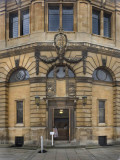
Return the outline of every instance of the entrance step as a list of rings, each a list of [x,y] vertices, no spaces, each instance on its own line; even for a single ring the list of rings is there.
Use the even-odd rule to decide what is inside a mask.
[[[52,147],[50,142],[46,145],[43,147],[48,148],[75,148],[80,147],[78,146],[80,145],[75,142],[63,141],[54,141],[54,147],[53,145]]]

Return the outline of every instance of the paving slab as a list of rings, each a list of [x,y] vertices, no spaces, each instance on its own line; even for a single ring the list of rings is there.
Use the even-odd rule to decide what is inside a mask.
[[[109,147],[93,148],[92,149],[84,148],[57,148],[47,149],[47,152],[45,153],[38,153],[40,150],[40,148],[35,150],[26,149],[20,148],[19,149],[13,148],[0,148],[0,160],[120,160],[120,146],[113,146]]]

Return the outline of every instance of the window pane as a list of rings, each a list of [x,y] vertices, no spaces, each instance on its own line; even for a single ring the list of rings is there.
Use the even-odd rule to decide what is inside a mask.
[[[62,21],[63,29],[66,31],[73,31],[73,6],[69,7],[63,6],[62,15]]]
[[[96,34],[100,35],[100,12],[95,10],[93,10],[92,15],[92,31],[95,35]]]
[[[10,15],[10,19],[9,32],[10,38],[13,38],[18,37],[18,15],[19,14],[15,13]]]
[[[99,101],[99,123],[105,123],[105,101]]]
[[[24,11],[23,11],[21,15],[22,17],[22,22],[21,31],[21,35],[24,35],[29,34],[29,10],[28,9]]]
[[[59,7],[57,6],[55,7],[49,7],[49,11],[48,20],[49,21],[48,24],[49,22],[48,26],[48,30],[51,31],[57,31],[59,28]]]
[[[73,74],[73,70],[72,72],[69,68],[68,71],[68,76],[72,78],[75,77],[74,72]]]
[[[23,101],[17,101],[17,123],[23,123]]]
[[[107,37],[111,37],[111,15],[107,14],[105,14],[104,17],[104,36]]]

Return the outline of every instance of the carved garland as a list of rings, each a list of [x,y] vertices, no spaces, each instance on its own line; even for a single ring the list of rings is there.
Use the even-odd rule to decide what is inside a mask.
[[[59,31],[59,33],[55,35],[54,39],[54,43],[57,54],[57,57],[51,57],[47,58],[47,56],[40,56],[40,53],[37,49],[35,53],[36,63],[36,73],[38,76],[39,72],[39,61],[41,61],[48,64],[55,62],[58,60],[59,60],[59,63],[62,64],[64,60],[69,63],[78,63],[82,61],[83,61],[83,73],[86,74],[86,60],[85,60],[87,57],[87,51],[82,52],[82,57],[68,57],[70,58],[65,57],[65,52],[67,48],[67,41],[68,43],[67,36],[63,33],[63,29],[60,28]]]

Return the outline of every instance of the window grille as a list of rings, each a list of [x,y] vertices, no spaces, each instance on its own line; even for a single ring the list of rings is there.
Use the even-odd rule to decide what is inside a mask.
[[[9,36],[10,38],[14,38],[18,37],[18,13],[12,13],[11,15],[10,13],[10,17],[9,30]]]
[[[99,103],[99,123],[105,123],[105,101],[100,100]]]
[[[110,14],[106,14],[105,12],[104,17],[104,36],[107,37],[111,37],[111,15]]]
[[[22,11],[21,14],[21,35],[25,35],[29,34],[29,9]]]
[[[23,101],[17,101],[16,104],[17,110],[16,108],[17,112],[17,123],[23,123]]]
[[[99,35],[100,35],[100,12],[96,10],[93,10],[92,13],[92,33]]]

